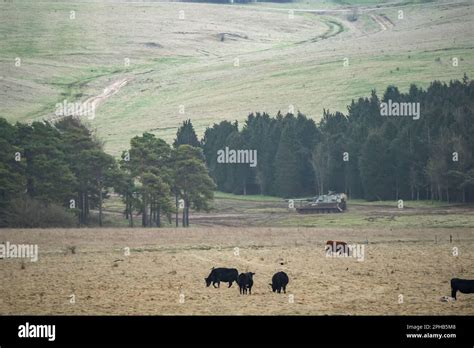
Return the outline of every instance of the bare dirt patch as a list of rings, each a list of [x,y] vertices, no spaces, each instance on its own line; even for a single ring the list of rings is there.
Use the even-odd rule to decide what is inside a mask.
[[[380,27],[382,31],[384,31],[393,28],[394,26],[393,22],[386,16],[385,15],[371,14],[370,16]]]

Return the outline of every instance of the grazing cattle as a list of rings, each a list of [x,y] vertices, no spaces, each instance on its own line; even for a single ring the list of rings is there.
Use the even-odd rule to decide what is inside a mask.
[[[272,278],[272,282],[273,283],[269,284],[272,288],[273,292],[276,292],[281,293],[282,288],[284,293],[286,293],[286,287],[289,282],[289,280],[288,276],[285,272],[281,271],[276,273],[275,273]]]
[[[338,254],[345,254],[350,257],[350,251],[348,246],[346,242],[340,241],[333,241],[331,240],[326,242],[325,250],[327,255]]]
[[[228,282],[229,284],[229,288],[231,287],[234,281],[236,281],[237,283],[238,273],[237,269],[233,268],[212,268],[211,272],[207,278],[205,278],[206,286],[209,287],[211,283],[213,284],[214,288],[216,288],[220,287],[220,282]]]
[[[247,290],[250,295],[251,293],[251,289],[253,285],[253,276],[256,273],[250,272],[247,273],[241,273],[238,277],[237,283],[239,286],[239,290],[240,294],[247,294]]]
[[[456,301],[456,294],[458,290],[462,293],[466,294],[470,293],[474,293],[474,280],[469,280],[456,278],[452,278],[454,279],[451,279],[451,288],[452,290],[451,297],[455,299]]]

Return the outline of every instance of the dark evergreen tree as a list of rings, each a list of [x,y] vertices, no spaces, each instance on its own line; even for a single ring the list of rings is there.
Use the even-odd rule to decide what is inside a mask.
[[[178,129],[176,137],[173,144],[174,148],[176,148],[180,145],[186,144],[195,147],[199,147],[200,145],[191,121],[192,120],[188,120],[183,122],[182,126]]]
[[[203,210],[207,212],[210,208],[209,202],[213,199],[213,192],[216,187],[209,175],[204,161],[204,157],[201,149],[186,145],[182,145],[173,151],[172,156],[172,162],[174,185],[179,195],[184,201],[183,216],[182,221],[183,227],[189,227],[189,209],[192,208],[198,211]]]
[[[298,141],[294,122],[288,120],[282,132],[275,159],[275,188],[277,195],[284,197],[290,197],[300,194],[302,190],[302,176],[298,166],[300,165],[299,158],[299,139]]]

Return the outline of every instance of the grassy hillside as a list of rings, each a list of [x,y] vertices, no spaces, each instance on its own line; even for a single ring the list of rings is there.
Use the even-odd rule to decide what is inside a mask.
[[[447,80],[461,78],[463,74],[474,75],[473,50],[471,31],[474,15],[474,4],[465,1],[443,6],[444,1],[418,4],[412,1],[403,1],[403,7],[393,5],[393,0],[377,9],[372,1],[344,1],[344,5],[329,1],[304,1],[293,4],[258,3],[253,5],[221,5],[184,3],[62,2],[15,2],[0,4],[0,114],[11,122],[36,120],[51,117],[58,102],[86,101],[90,97],[101,95],[107,87],[113,86],[112,91],[97,106],[95,119],[87,122],[106,143],[106,151],[116,155],[127,147],[131,137],[147,130],[169,141],[174,137],[177,125],[189,117],[200,135],[208,125],[226,119],[243,119],[252,111],[287,111],[290,105],[318,120],[324,108],[343,111],[352,98],[369,95],[372,88],[381,91],[389,84],[394,84],[406,91],[412,82],[424,86],[434,79]],[[347,21],[347,3],[364,5],[356,22]],[[292,19],[285,9],[296,8],[339,10],[314,13],[296,10]],[[459,58],[459,67],[452,66],[452,57]],[[404,12],[404,20],[397,19],[400,7]],[[15,58],[21,58],[21,66],[15,66]],[[343,67],[344,57],[349,59],[349,66]],[[180,19],[180,11],[184,11],[184,19]],[[117,82],[126,81],[115,89]]]

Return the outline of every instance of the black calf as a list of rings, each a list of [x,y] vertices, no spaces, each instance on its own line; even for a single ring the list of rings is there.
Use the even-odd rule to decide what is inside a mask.
[[[239,286],[239,290],[240,294],[247,294],[247,290],[250,295],[251,293],[251,289],[253,285],[253,275],[256,273],[249,272],[247,273],[241,273],[238,277],[238,278],[237,282]]]
[[[272,282],[270,285],[272,288],[273,292],[276,292],[281,293],[282,288],[285,294],[286,292],[286,287],[289,282],[289,280],[288,276],[285,272],[281,271],[274,274],[272,278]]]

